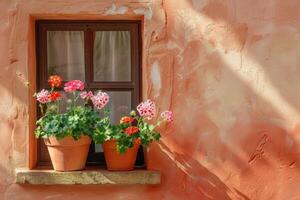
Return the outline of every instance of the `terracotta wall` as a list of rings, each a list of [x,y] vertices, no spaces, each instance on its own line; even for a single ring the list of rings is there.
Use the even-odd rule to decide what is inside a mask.
[[[141,0],[112,0],[0,0],[0,86],[1,90],[0,113],[0,199],[11,200],[60,200],[79,199],[174,200],[212,199],[217,200],[237,199],[270,200],[293,200],[300,199],[300,146],[300,130],[297,126],[300,119],[300,86],[299,82],[300,68],[300,0]],[[29,145],[28,141],[33,127],[32,118],[34,114],[31,96],[35,81],[34,34],[34,20],[41,18],[72,19],[133,18],[144,18],[143,87],[143,97],[157,100],[162,109],[172,109],[177,117],[173,124],[163,128],[164,135],[161,143],[152,145],[148,152],[149,158],[148,167],[161,170],[163,177],[162,185],[156,186],[25,186],[14,184],[14,168],[28,166]]]

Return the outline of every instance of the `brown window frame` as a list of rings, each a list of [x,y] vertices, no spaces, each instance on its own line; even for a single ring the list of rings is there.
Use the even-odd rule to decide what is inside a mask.
[[[38,91],[44,88],[49,88],[47,81],[48,75],[47,68],[47,31],[84,31],[84,46],[85,68],[85,83],[88,90],[94,91],[100,89],[104,91],[131,91],[132,96],[131,101],[132,109],[134,109],[141,100],[142,88],[142,83],[141,79],[142,73],[142,48],[141,25],[141,20],[36,20],[36,44],[37,66],[37,89]],[[131,39],[131,81],[93,81],[93,50],[94,32],[97,31],[130,31]],[[94,144],[92,143],[87,161],[87,165],[105,165],[105,161],[103,153],[96,153],[94,150]],[[52,165],[49,161],[45,161],[45,156],[41,152],[43,147],[44,153],[48,153],[43,145],[43,142],[40,138],[37,143],[37,165],[39,166]],[[140,147],[137,160],[136,165],[142,167],[144,166],[143,151]]]

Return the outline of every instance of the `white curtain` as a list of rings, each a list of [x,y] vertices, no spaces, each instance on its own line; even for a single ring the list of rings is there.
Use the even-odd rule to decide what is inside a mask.
[[[96,31],[94,41],[94,53],[93,57],[94,69],[94,81],[131,81],[131,70],[130,31]],[[62,76],[64,80],[79,79],[83,81],[85,77],[84,46],[84,31],[47,31],[47,48],[48,70],[50,74],[58,74]]]
[[[95,81],[130,81],[131,77],[130,75],[131,71],[131,63],[130,40],[130,31],[95,31],[94,48],[94,77]]]
[[[47,31],[47,56],[48,70],[49,74],[59,74],[65,80],[79,79],[84,81],[85,77],[85,73],[84,50],[84,31]]]
[[[95,31],[93,63],[94,63],[94,81],[130,81],[131,77],[131,64],[130,41],[130,31]],[[65,80],[79,79],[84,81],[85,73],[84,50],[84,31],[47,31],[47,46],[48,70],[50,74],[58,74]],[[131,92],[126,92],[117,91],[113,92],[110,92],[111,101],[109,106],[111,111],[111,117],[114,122],[118,122],[120,117],[123,115],[128,114],[131,108]]]

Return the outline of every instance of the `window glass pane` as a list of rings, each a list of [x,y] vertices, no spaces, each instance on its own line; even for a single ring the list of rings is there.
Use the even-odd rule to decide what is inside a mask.
[[[85,73],[84,50],[84,31],[47,31],[47,57],[48,75],[58,74],[65,80],[69,80],[78,79],[84,81],[85,77]]]
[[[130,35],[130,31],[96,31],[95,33],[93,57],[94,69],[94,81],[131,81],[131,54]]]
[[[95,144],[95,152],[100,153],[98,152],[103,152],[103,149],[101,144]]]
[[[110,111],[110,117],[112,121],[112,123],[117,124],[121,118],[122,117],[125,115],[129,115],[131,110],[131,92],[129,91],[115,91],[111,92],[108,92],[110,99],[108,107]]]
[[[130,113],[131,109],[131,92],[129,91],[115,91],[111,92],[106,92],[109,94],[110,98],[109,104],[108,104],[107,108],[109,108],[110,112],[110,117],[112,121],[112,123],[117,124],[123,116],[127,115],[127,117]],[[97,145],[96,143],[95,148],[95,152],[103,152],[102,147],[101,145]]]

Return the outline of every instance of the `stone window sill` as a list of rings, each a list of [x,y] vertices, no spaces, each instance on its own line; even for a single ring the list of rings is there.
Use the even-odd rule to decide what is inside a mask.
[[[21,184],[44,185],[73,185],[78,184],[85,185],[106,184],[110,184],[133,185],[131,184],[155,185],[160,184],[161,179],[161,175],[159,171],[139,169],[131,171],[126,171],[118,172],[110,171],[102,169],[88,169],[80,171],[64,172],[57,172],[53,170],[45,169],[36,169],[32,170],[28,169],[16,169],[16,183]]]

